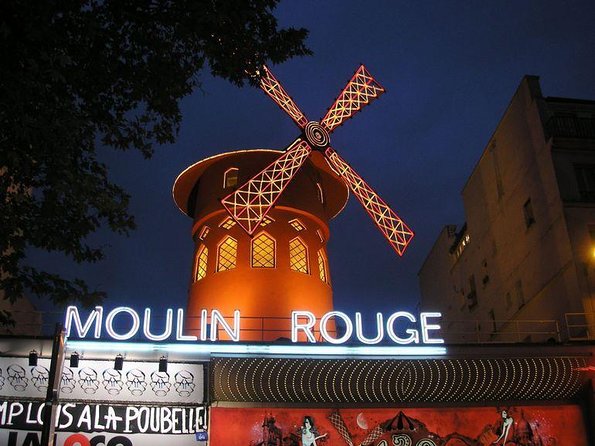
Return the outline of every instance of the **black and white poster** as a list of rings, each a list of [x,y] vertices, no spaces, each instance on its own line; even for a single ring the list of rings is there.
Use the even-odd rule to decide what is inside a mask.
[[[146,446],[164,443],[170,439],[177,445],[198,445],[207,438],[208,412],[206,406],[133,406],[71,403],[64,403],[59,406],[56,424],[56,432],[57,446]],[[44,404],[39,402],[1,401],[0,406],[0,444],[8,446],[39,446]]]
[[[122,370],[115,370],[113,361],[80,360],[79,367],[71,369],[66,362],[63,371],[60,390],[60,400],[81,401],[101,401],[133,403],[199,404],[204,401],[204,368],[203,364],[169,363],[166,372],[159,372],[157,362],[140,362],[124,361]],[[49,377],[49,359],[40,358],[36,366],[28,366],[28,358],[19,358],[1,357],[0,362],[0,397],[9,398],[45,398]]]

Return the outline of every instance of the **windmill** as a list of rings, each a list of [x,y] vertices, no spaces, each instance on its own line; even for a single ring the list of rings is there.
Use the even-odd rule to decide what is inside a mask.
[[[205,332],[209,323],[202,315],[204,309],[218,309],[226,317],[240,309],[242,317],[242,340],[268,341],[288,337],[289,318],[293,310],[307,310],[318,318],[334,310],[332,287],[326,247],[330,236],[329,221],[341,212],[349,196],[349,189],[355,195],[397,253],[401,256],[414,234],[408,227],[330,145],[330,134],[340,125],[385,91],[361,65],[320,123],[308,120],[268,69],[263,67],[260,74],[260,86],[293,120],[301,130],[300,136],[284,151],[261,148],[224,152],[202,160],[188,167],[176,179],[173,189],[174,200],[181,211],[193,219],[192,234],[194,245],[194,259],[189,291],[185,326],[189,334],[200,335]]]
[[[287,148],[281,156],[221,201],[232,218],[250,235],[254,233],[313,150],[321,152],[329,166],[339,175],[367,212],[383,235],[399,256],[403,254],[414,234],[411,230],[399,217],[357,173],[330,145],[330,135],[335,129],[384,92],[384,88],[373,78],[363,65],[361,65],[320,122],[308,120],[267,67],[263,66],[261,75],[260,86],[293,120],[302,132]]]

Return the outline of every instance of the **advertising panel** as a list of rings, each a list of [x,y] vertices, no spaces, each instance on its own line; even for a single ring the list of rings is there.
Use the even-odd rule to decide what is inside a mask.
[[[146,446],[165,443],[169,441],[177,445],[200,445],[199,441],[206,440],[208,419],[206,406],[195,406],[175,407],[167,406],[111,405],[64,403],[59,406],[56,427],[56,446]],[[0,444],[10,446],[35,446],[40,444],[42,417],[44,406],[43,402],[2,401],[0,405]]]
[[[78,369],[64,366],[60,389],[60,398],[64,400],[125,402],[157,404],[161,403],[174,404],[195,404],[204,402],[204,366],[200,364],[169,363],[166,372],[159,372],[157,362],[141,362],[123,361],[122,370],[114,370],[114,361],[103,361],[81,360]],[[50,360],[46,358],[39,358],[36,367],[29,366],[27,358],[1,357],[0,362],[0,398],[45,398],[49,377]]]
[[[345,409],[211,408],[210,442],[215,445],[233,444],[239,446],[407,446],[486,446],[490,445],[523,446],[558,446],[563,445],[588,446],[584,420],[580,407],[576,405],[558,405],[552,406],[465,407],[461,408]]]

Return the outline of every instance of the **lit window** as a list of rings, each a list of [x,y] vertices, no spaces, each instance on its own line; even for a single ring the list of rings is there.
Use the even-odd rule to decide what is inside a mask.
[[[275,241],[269,236],[265,232],[261,233],[252,240],[252,253],[251,266],[257,268],[275,268]]]
[[[273,222],[274,221],[273,219],[268,217],[263,217],[265,218],[261,221],[260,226],[263,227]]]
[[[318,262],[319,272],[319,276],[322,281],[326,283],[329,283],[328,279],[327,266],[326,260],[322,249],[317,252]]]
[[[295,238],[289,242],[290,263],[290,267],[292,270],[307,274],[309,273],[308,262],[308,255],[306,246],[299,238]]]
[[[289,223],[295,230],[299,232],[305,229],[304,225],[297,219],[292,219],[294,220],[289,221]]]
[[[575,164],[574,167],[580,200],[591,202],[595,201],[595,165],[591,164]]]
[[[209,227],[205,225],[202,229],[200,233],[199,238],[200,240],[204,240],[208,234],[210,230],[210,228]]]
[[[218,247],[218,251],[217,272],[228,270],[232,269],[236,267],[237,255],[237,241],[231,237],[227,237]]]
[[[233,227],[236,223],[231,217],[228,217],[222,221],[218,226],[224,229],[229,229]]]
[[[229,169],[224,173],[224,188],[227,188],[236,186],[238,182],[238,175],[239,169],[233,167]]]
[[[197,256],[196,264],[195,281],[198,281],[202,279],[206,276],[207,268],[208,252],[208,248],[203,245],[200,249]]]
[[[317,234],[322,244],[325,240],[322,232],[319,228],[317,231]]]

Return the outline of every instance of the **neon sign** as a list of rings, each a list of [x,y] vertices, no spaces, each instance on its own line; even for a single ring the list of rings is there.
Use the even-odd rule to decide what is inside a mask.
[[[100,339],[104,333],[110,338],[116,341],[126,341],[142,335],[146,340],[158,342],[174,339],[181,342],[209,341],[214,342],[218,340],[218,332],[223,331],[233,343],[241,341],[241,315],[239,310],[234,311],[231,325],[219,310],[212,310],[209,314],[205,308],[200,313],[200,331],[198,336],[184,333],[184,310],[180,308],[176,310],[168,309],[165,313],[165,323],[160,333],[155,333],[152,328],[152,311],[147,307],[141,315],[135,310],[129,307],[117,307],[106,313],[102,306],[97,306],[83,322],[77,307],[69,306],[66,312],[65,325],[67,337],[74,336],[82,339],[90,337]],[[300,337],[310,343],[324,342],[337,345],[356,340],[363,345],[373,345],[388,341],[398,345],[419,344],[444,344],[443,338],[433,337],[431,332],[440,330],[440,326],[431,320],[442,316],[439,312],[421,312],[418,319],[411,313],[404,311],[393,312],[385,321],[382,313],[376,313],[376,335],[372,337],[365,337],[362,313],[356,312],[353,320],[344,312],[332,311],[325,314],[319,319],[310,311],[293,311],[291,315],[291,341],[295,343],[300,341]],[[341,321],[345,329],[341,334],[335,333],[334,326],[337,321]],[[396,331],[396,322],[408,324],[403,334]],[[314,334],[315,327],[319,327],[321,339],[317,340]]]

